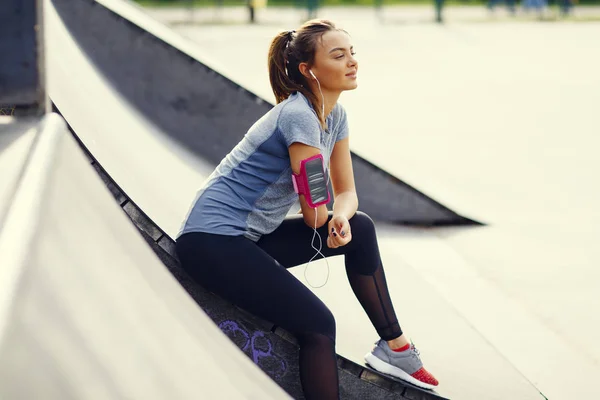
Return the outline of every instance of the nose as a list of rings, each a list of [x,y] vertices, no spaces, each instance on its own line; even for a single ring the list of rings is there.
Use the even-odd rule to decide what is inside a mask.
[[[350,55],[348,63],[348,66],[351,67],[357,68],[358,66],[358,62],[354,56]]]

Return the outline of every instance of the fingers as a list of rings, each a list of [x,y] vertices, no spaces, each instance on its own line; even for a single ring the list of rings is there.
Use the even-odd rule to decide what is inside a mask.
[[[328,248],[337,248],[338,246],[333,243],[332,238],[333,237],[329,236],[327,238],[327,244]]]
[[[329,233],[327,237],[327,246],[330,248],[336,248],[338,247],[337,243],[334,242],[334,238],[333,234],[334,230],[333,228],[330,228]]]
[[[348,244],[351,240],[352,238],[350,233],[345,233],[345,234],[342,238],[341,233],[341,231],[339,235],[335,228],[331,228],[330,232],[329,233],[327,241],[328,247],[332,248],[336,248]]]
[[[327,243],[328,247],[332,248],[336,248],[348,244],[352,239],[349,222],[346,218],[333,218],[329,221],[328,228],[328,238]]]
[[[346,219],[344,222],[339,224],[338,231],[340,234],[342,238],[345,238],[349,233],[350,235],[350,226],[348,221]]]
[[[329,248],[336,248],[341,246],[342,245],[339,241],[340,236],[336,233],[334,228],[330,228],[329,234],[327,238],[327,244]]]

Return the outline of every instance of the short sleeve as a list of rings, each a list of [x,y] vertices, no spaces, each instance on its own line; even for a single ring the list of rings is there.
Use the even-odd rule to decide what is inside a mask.
[[[291,103],[281,111],[278,123],[278,127],[287,147],[289,147],[292,143],[297,142],[318,148],[320,147],[321,127],[317,119],[313,113],[302,110],[295,109]]]
[[[336,142],[346,138],[349,136],[349,131],[346,113],[345,109],[339,104],[336,104],[339,108],[337,115],[338,116],[336,125],[336,138],[335,140]]]

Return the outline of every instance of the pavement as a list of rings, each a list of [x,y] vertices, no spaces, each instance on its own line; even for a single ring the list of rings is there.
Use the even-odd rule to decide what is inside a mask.
[[[352,150],[451,209],[484,223],[486,227],[409,230],[419,240],[404,238],[408,234],[400,227],[392,246],[403,254],[389,255],[391,282],[398,282],[397,296],[406,290],[406,269],[396,270],[398,264],[405,264],[435,288],[511,365],[548,398],[596,397],[598,391],[588,384],[599,371],[600,354],[594,340],[600,333],[600,317],[588,311],[598,307],[600,253],[594,243],[600,234],[599,187],[594,183],[600,166],[596,153],[600,126],[595,105],[600,103],[600,54],[596,50],[600,24],[593,21],[600,8],[576,8],[575,15],[590,17],[586,23],[569,20],[543,22],[520,17],[514,20],[507,16],[493,19],[484,8],[449,8],[445,25],[430,23],[428,8],[396,8],[388,12],[389,19],[398,18],[398,23],[381,23],[371,9],[323,9],[318,16],[334,20],[351,34],[359,62],[359,90],[343,94],[340,100],[349,113]],[[300,20],[298,10],[277,13],[268,9],[258,24],[183,23],[172,16],[185,10],[148,10],[152,14],[195,43],[201,52],[234,79],[265,98],[272,99],[265,64],[269,40],[280,30],[296,28]],[[340,352],[359,358],[357,346],[342,339],[356,333],[349,323],[340,340]],[[423,330],[434,336],[449,325],[437,323],[438,315]],[[335,303],[337,288],[314,290]],[[418,292],[400,302],[410,308],[414,298],[422,299]],[[571,373],[565,373],[563,365],[578,365]],[[450,390],[449,394],[464,397],[466,393]],[[237,19],[236,11],[221,18]],[[459,382],[458,376],[442,381]],[[469,365],[482,365],[483,359]]]
[[[353,151],[460,214],[488,223],[485,227],[431,229],[378,225],[382,256],[401,325],[421,350],[426,365],[441,381],[440,392],[453,399],[542,399],[598,398],[598,389],[589,384],[599,372],[599,355],[593,339],[600,333],[599,316],[587,310],[598,308],[599,254],[593,245],[600,217],[595,208],[600,192],[593,183],[599,166],[594,153],[599,125],[594,113],[600,86],[595,38],[600,30],[598,23],[518,21],[483,24],[470,22],[381,24],[375,17],[365,19],[365,9],[327,11],[352,34],[361,64],[358,90],[341,97],[349,115]],[[150,122],[93,63],[93,55],[84,53],[55,16],[50,14],[49,91],[52,98],[95,157],[150,218],[173,238],[200,183],[213,166],[170,140],[161,127]],[[278,30],[295,28],[299,13],[278,14],[271,24],[185,24],[168,17],[169,10],[149,12],[185,37],[174,39],[209,66],[270,101],[265,64],[268,41]],[[347,284],[341,259],[331,259],[331,276],[325,288],[313,289],[332,310],[338,321],[338,353],[359,364],[376,336]],[[310,287],[322,282],[326,266],[320,261],[310,266],[308,283],[301,266],[293,273]],[[131,79],[145,79],[143,74]]]

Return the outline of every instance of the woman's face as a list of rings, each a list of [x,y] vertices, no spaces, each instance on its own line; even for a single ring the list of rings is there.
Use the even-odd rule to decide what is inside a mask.
[[[354,56],[354,49],[350,42],[350,38],[347,33],[340,31],[328,31],[322,36],[322,40],[317,43],[317,47],[315,55],[314,64],[311,69],[314,74],[319,81],[323,90],[335,91],[354,90],[357,86],[357,75],[358,63]],[[309,79],[313,79],[309,73]]]

